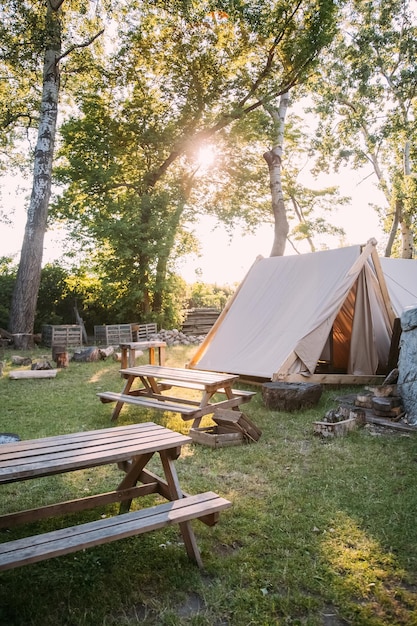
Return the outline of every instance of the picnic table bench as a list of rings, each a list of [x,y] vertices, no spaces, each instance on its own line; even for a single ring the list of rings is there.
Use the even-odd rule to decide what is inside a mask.
[[[179,524],[188,556],[202,568],[202,562],[190,520],[198,519],[211,526],[218,521],[219,512],[231,506],[230,502],[211,491],[194,495],[185,494],[180,487],[174,464],[180,453],[182,445],[192,441],[190,437],[175,432],[151,422],[126,426],[16,442],[0,445],[0,485],[116,463],[126,474],[114,491],[0,515],[0,528],[13,528],[16,524],[33,522],[38,520],[81,511],[116,502],[120,503],[119,515],[19,539],[9,541],[0,544],[0,570],[5,570],[162,528],[172,524]],[[153,493],[159,494],[169,501],[142,509],[130,511],[132,499]],[[159,455],[164,476],[159,476],[147,469],[147,464],[155,454]]]
[[[122,408],[125,403],[165,411],[179,412],[184,420],[193,420],[192,428],[197,428],[203,416],[213,413],[220,408],[236,409],[243,403],[248,402],[256,392],[241,390],[232,388],[232,384],[238,380],[238,375],[153,365],[142,365],[142,366],[120,369],[121,374],[126,380],[121,393],[106,391],[97,394],[102,402],[116,402],[111,419],[116,421]],[[163,393],[174,387],[201,391],[201,400],[193,400],[183,396],[167,395]],[[143,386],[134,389],[134,384],[138,379]],[[226,397],[220,399],[212,400],[216,393]]]

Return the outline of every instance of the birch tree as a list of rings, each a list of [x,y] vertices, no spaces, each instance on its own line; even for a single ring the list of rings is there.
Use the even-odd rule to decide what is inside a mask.
[[[1,58],[3,67],[8,73],[8,81],[19,82],[19,74],[30,70],[31,78],[36,77],[36,62],[43,55],[43,69],[40,81],[36,86],[40,94],[39,111],[31,101],[31,111],[16,109],[10,114],[6,103],[3,126],[9,130],[29,119],[30,127],[37,124],[37,137],[33,155],[33,181],[21,254],[11,307],[9,323],[9,330],[15,337],[16,346],[32,336],[36,309],[36,304],[41,272],[44,236],[47,226],[53,160],[56,135],[61,80],[60,67],[62,61],[70,52],[87,46],[99,35],[98,31],[87,39],[79,43],[73,41],[73,35],[66,32],[66,41],[69,47],[63,50],[64,23],[63,6],[65,1],[70,14],[70,0],[46,0],[41,3],[15,5],[14,1],[3,5],[3,31],[5,35]],[[12,31],[17,25],[25,46]],[[85,18],[88,27],[83,30],[85,35],[92,24]],[[8,53],[13,63],[8,63]],[[19,102],[21,106],[25,105],[24,100]],[[30,56],[30,65],[26,62]]]
[[[270,256],[281,256],[284,254],[286,242],[289,230],[289,226],[287,217],[282,184],[281,170],[283,151],[285,123],[285,119],[289,103],[289,92],[284,92],[280,98],[279,107],[277,108],[267,104],[265,106],[273,121],[274,137],[272,149],[263,154],[268,166],[270,179],[271,201],[274,220],[274,240]]]

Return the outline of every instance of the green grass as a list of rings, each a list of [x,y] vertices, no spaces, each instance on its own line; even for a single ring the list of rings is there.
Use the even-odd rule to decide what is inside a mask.
[[[231,500],[234,506],[221,514],[219,523],[213,529],[193,521],[205,568],[202,572],[187,559],[177,526],[14,570],[0,574],[0,626],[99,626],[166,625],[221,626],[276,625],[341,626],[345,625],[376,626],[417,625],[417,436],[364,428],[334,440],[322,440],[312,434],[312,422],[337,405],[338,391],[326,391],[316,408],[293,413],[266,410],[260,392],[242,411],[264,431],[258,444],[216,449],[190,444],[176,463],[182,487],[191,494],[210,489]],[[23,439],[110,426],[111,404],[101,404],[96,395],[97,391],[122,389],[118,363],[109,360],[98,363],[72,363],[54,379],[9,380],[9,361],[0,382],[0,432],[15,432]],[[117,468],[104,468],[1,486],[0,513],[112,489],[120,476]],[[123,408],[118,424],[152,420],[186,433],[191,425],[175,414],[146,411],[133,406]],[[58,519],[0,532],[1,540],[60,526],[64,521]],[[167,365],[184,366],[194,349],[181,347],[168,349]],[[96,511],[77,515],[76,521],[92,519]],[[117,512],[112,506],[97,515]]]

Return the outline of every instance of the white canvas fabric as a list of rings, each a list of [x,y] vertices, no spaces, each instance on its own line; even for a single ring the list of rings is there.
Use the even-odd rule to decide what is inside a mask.
[[[220,324],[201,346],[195,359],[191,359],[190,366],[215,371],[221,371],[265,378],[271,378],[290,362],[289,371],[313,373],[324,349],[333,324],[339,325],[341,338],[349,329],[349,339],[343,341],[356,349],[349,359],[351,373],[374,374],[381,356],[376,346],[377,334],[385,335],[385,343],[389,350],[389,330],[378,300],[371,268],[368,269],[368,279],[364,270],[370,250],[362,255],[360,245],[345,248],[296,256],[276,257],[257,260],[248,273]],[[357,302],[353,324],[353,304],[343,312],[343,306],[354,286],[361,293]],[[356,280],[363,273],[362,283],[356,287]]]
[[[393,307],[398,317],[400,317],[403,310],[408,307],[417,305],[417,260],[387,258],[383,257],[380,261]]]

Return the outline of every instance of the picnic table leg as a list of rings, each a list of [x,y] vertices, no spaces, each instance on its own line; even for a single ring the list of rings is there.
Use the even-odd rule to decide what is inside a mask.
[[[142,471],[152,457],[154,453],[150,453],[144,454],[138,457],[132,462],[127,464],[123,467],[120,465],[118,466],[126,471],[126,475],[118,486],[116,490],[122,490],[127,488],[134,487],[137,483],[140,475]],[[130,499],[121,502],[119,510],[119,513],[124,513],[129,511],[132,500]]]
[[[134,348],[130,347],[129,352],[129,359],[128,364],[129,362],[129,367],[134,367],[136,364],[136,351]]]
[[[116,404],[111,416],[111,420],[113,421],[117,420],[124,403],[123,401],[117,401]],[[126,381],[122,394],[128,394],[132,385],[134,381],[135,376],[129,376]]]
[[[216,391],[211,390],[211,391],[204,390],[203,392],[201,401],[199,405],[203,409],[209,406],[209,402],[211,398],[216,392]],[[201,415],[194,419],[192,424],[192,428],[198,428],[201,422],[203,416]],[[211,413],[207,410],[207,414]]]
[[[160,456],[171,497],[171,500],[179,500],[184,496],[180,486],[173,459],[169,456],[169,451],[160,451]],[[203,564],[198,546],[195,537],[194,532],[189,521],[186,521],[179,524],[184,543],[188,556],[197,563],[199,568],[203,568]]]
[[[121,349],[121,369],[126,369],[127,367],[128,362],[128,358],[127,354],[128,350],[127,346],[122,346]]]

